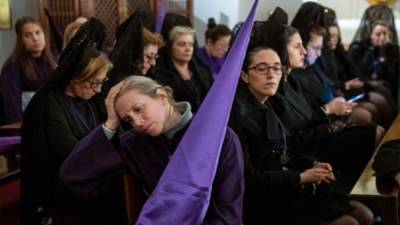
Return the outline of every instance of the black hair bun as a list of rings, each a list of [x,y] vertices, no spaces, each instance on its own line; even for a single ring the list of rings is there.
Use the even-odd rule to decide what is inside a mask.
[[[217,25],[214,18],[210,18],[209,17],[207,26],[208,30],[210,30],[217,26]]]

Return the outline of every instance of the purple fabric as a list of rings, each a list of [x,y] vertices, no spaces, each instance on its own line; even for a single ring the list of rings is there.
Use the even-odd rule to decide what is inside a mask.
[[[168,9],[168,0],[161,0],[157,1],[157,10],[156,25],[155,30],[157,33],[161,33],[162,26],[164,19],[166,13]]]
[[[52,69],[51,66],[43,61],[41,57],[34,60],[36,68],[36,72],[38,76],[38,80],[32,81],[27,79],[24,72],[23,67],[20,63],[9,58],[3,66],[0,77],[0,96],[4,111],[5,117],[5,124],[17,122],[22,121],[22,91],[37,91],[41,86],[47,79]]]
[[[132,130],[127,132],[120,137],[120,144],[117,150],[113,145],[105,136],[103,130],[99,126],[77,144],[71,154],[63,163],[60,174],[62,181],[71,189],[85,196],[91,197],[101,194],[101,190],[104,183],[104,178],[128,171],[135,181],[140,181],[139,185],[144,189],[146,193],[152,193],[156,186],[162,174],[169,162],[169,156],[173,154],[186,129],[183,129],[177,132],[171,140],[162,135],[155,137],[151,137],[144,134],[137,133]],[[214,180],[213,189],[213,193],[204,224],[211,225],[217,225],[224,224],[237,225],[241,224],[242,218],[243,197],[244,189],[244,169],[243,155],[238,137],[231,129],[228,129],[225,138],[218,166],[218,171]]]
[[[140,214],[136,224],[140,225],[145,224],[171,224],[172,220],[174,224],[189,225],[193,225],[202,224],[208,208],[212,190],[211,189],[214,179],[222,145],[225,135],[231,107],[245,54],[250,37],[252,27],[256,8],[258,0],[255,0],[254,4],[231,49],[221,70],[222,76],[218,76],[198,112],[177,148],[175,153],[159,181],[156,188],[150,197],[146,202]],[[230,76],[224,76],[226,74]]]
[[[212,72],[212,73],[214,80],[219,73],[219,72],[222,66],[225,61],[226,57],[222,58],[217,58],[211,57],[208,55],[206,50],[205,47],[204,47],[197,49],[196,55]]]
[[[11,151],[15,149],[20,146],[21,142],[21,137],[19,136],[12,136],[10,137],[0,137],[0,154],[3,154],[9,151]]]
[[[116,168],[122,167],[124,163],[115,149],[112,143],[105,136],[101,125],[100,125],[92,131],[75,145],[73,150],[66,160],[63,163],[60,169],[60,178],[64,184],[65,184],[71,189],[81,194],[89,197],[97,195],[99,190],[99,183],[95,182],[97,177],[103,177],[105,172],[103,171],[112,171]]]

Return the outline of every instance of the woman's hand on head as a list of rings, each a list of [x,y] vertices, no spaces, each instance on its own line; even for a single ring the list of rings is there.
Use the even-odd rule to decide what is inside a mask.
[[[105,103],[107,111],[107,120],[104,125],[108,128],[113,130],[117,128],[120,122],[120,118],[119,118],[115,108],[115,103],[116,97],[124,83],[124,81],[122,81],[120,82],[111,88],[105,100]]]

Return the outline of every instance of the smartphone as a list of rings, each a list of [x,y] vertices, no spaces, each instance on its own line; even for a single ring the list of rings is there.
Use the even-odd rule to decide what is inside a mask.
[[[363,94],[359,94],[352,97],[347,100],[348,104],[349,103],[355,102],[361,99],[366,95],[362,93]]]

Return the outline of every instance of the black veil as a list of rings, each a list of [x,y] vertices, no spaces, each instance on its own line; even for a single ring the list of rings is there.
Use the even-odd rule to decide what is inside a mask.
[[[138,9],[126,20],[117,28],[116,33],[116,43],[112,52],[111,51],[110,59],[114,66],[113,70],[110,73],[110,84],[112,85],[123,79],[127,75],[137,74],[141,74],[141,66],[143,59],[143,27],[153,32],[154,28],[155,17],[153,13],[149,10],[142,9]]]
[[[160,49],[160,54],[164,57],[169,57],[170,51],[172,47],[172,43],[170,40],[170,33],[172,29],[176,26],[180,26],[193,27],[189,19],[186,17],[182,15],[175,13],[169,12],[165,15],[161,30],[161,34],[166,44]],[[194,53],[196,52],[198,48],[198,44],[196,36],[196,34],[194,34]],[[193,54],[194,59],[196,56],[196,54]]]
[[[259,47],[269,47],[281,45],[277,43],[278,41],[276,35],[282,33],[285,26],[288,22],[288,15],[281,7],[276,7],[271,15],[269,16],[267,20],[263,21],[255,21],[253,25],[252,30],[250,41],[248,46],[248,50]],[[241,27],[243,23],[241,22],[235,25],[232,30],[233,36],[231,42],[233,42]]]
[[[367,8],[362,17],[360,24],[356,33],[352,41],[353,42],[364,42],[369,40],[369,37],[372,27],[376,21],[381,21],[385,22],[388,26],[391,32],[391,43],[397,45],[398,45],[398,40],[397,33],[395,25],[395,20],[392,8],[382,4],[377,4],[379,5],[374,5]]]
[[[86,65],[88,64],[89,60],[100,55],[99,49],[101,49],[105,35],[105,27],[100,20],[94,18],[90,18],[86,23],[82,25],[76,34],[68,44],[62,53],[59,60],[59,64],[53,72],[50,77],[50,79],[46,86],[47,87],[56,87],[62,91],[64,91],[65,88],[72,79],[83,70]]]
[[[162,37],[163,35],[164,40],[168,42],[169,40],[169,34],[172,29],[176,26],[183,26],[192,27],[192,25],[189,19],[186,17],[182,15],[175,13],[169,12],[167,13],[166,14],[162,25],[161,32]]]
[[[334,15],[334,11],[321,5],[321,4],[314,2],[304,2],[301,6],[297,12],[291,23],[294,28],[298,29],[301,36],[304,44],[308,43],[310,38],[310,34],[309,33],[313,26],[318,26],[326,29],[327,30],[328,26],[327,22],[331,20]],[[322,53],[317,62],[318,62],[324,71],[328,76],[332,80],[337,80],[338,74],[338,70],[335,59],[334,52],[330,48],[328,43],[329,37],[327,31],[326,33],[323,44]]]

